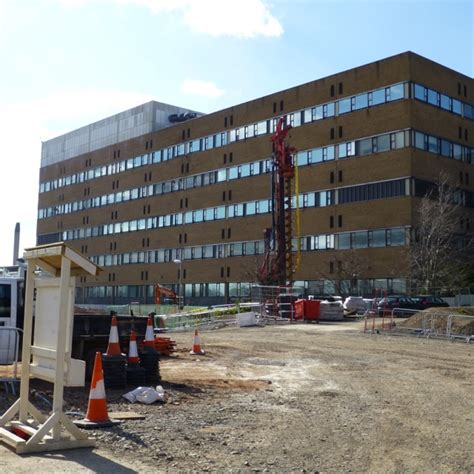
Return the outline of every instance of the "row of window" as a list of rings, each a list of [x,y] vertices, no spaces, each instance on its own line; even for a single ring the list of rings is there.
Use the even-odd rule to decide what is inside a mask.
[[[385,290],[389,293],[406,293],[407,285],[405,279],[397,278],[347,279],[340,278],[332,280],[325,279],[294,281],[294,288],[306,295],[332,295],[339,294],[344,295],[355,294],[373,297],[375,291]],[[249,282],[208,282],[204,283],[184,283],[184,294],[186,299],[193,298],[225,297],[236,298],[243,300],[251,300],[255,289],[255,295],[259,294],[260,288]],[[154,285],[118,285],[116,286],[102,286],[76,287],[76,301],[84,301],[94,299],[108,299],[109,303],[114,299],[122,298],[128,301],[143,298],[153,302],[154,292]],[[178,293],[178,287],[175,282],[165,285]]]
[[[311,122],[410,97],[410,96],[458,115],[474,120],[474,106],[460,101],[418,84],[405,82],[374,90],[336,101],[287,114],[287,122],[295,127]],[[134,168],[162,162],[181,156],[199,151],[213,149],[239,140],[246,139],[274,132],[278,118],[273,118],[252,124],[165,148],[154,152],[107,165],[54,180],[40,183],[40,193],[63,187],[108,175],[124,172]]]
[[[370,137],[329,146],[302,151],[297,153],[297,160],[298,166],[312,165],[336,158],[340,159],[383,152],[408,146],[412,143],[417,148],[447,157],[471,163],[474,153],[471,148],[443,139],[412,130],[407,130],[387,133]],[[272,164],[270,159],[253,162],[178,179],[161,182],[118,192],[44,208],[38,210],[38,219],[42,219],[55,216],[128,201],[198,187],[211,185],[216,183],[255,176],[270,172]]]
[[[196,139],[125,160],[57,179],[40,183],[40,193],[113,174],[124,172],[131,169],[151,164],[155,164],[193,153],[220,147],[234,142],[264,135],[275,131],[279,118],[275,117],[228,131],[221,132],[205,137]],[[408,97],[408,83],[401,83],[363,93],[353,97],[316,106],[294,112],[287,115],[287,123],[294,127],[335,116],[344,113],[378,105],[388,102],[404,99]],[[354,102],[348,111],[345,101]]]
[[[180,248],[174,248],[101,255],[91,257],[92,261],[102,267],[131,264],[160,263],[172,262],[176,259],[185,260],[192,260],[224,258],[245,256],[264,255],[264,240],[254,241],[212,244]],[[405,246],[409,241],[409,229],[402,227],[319,235],[315,236],[305,236],[300,238],[300,247],[302,251],[312,251],[336,249],[350,249],[373,248],[393,246]],[[297,240],[293,239],[293,249],[296,250]]]
[[[271,212],[271,199],[265,199],[236,204],[227,205],[165,215],[112,223],[91,227],[67,230],[62,233],[63,240],[72,240],[107,235],[169,227],[185,224],[199,223],[225,219],[264,214]],[[406,195],[408,190],[408,180],[394,180],[403,181],[405,185],[398,185],[394,188],[391,181],[386,181],[379,183],[373,183],[344,188],[345,196],[353,188],[376,185],[375,191],[369,193],[367,199],[379,199],[401,195]],[[299,207],[304,208],[329,206],[337,203],[338,189],[310,192],[299,195]],[[354,202],[361,200],[358,194],[354,194],[354,200],[344,202]],[[395,189],[399,190],[400,194],[396,194]],[[293,203],[294,208],[296,203],[294,198]]]
[[[416,99],[430,104],[455,114],[463,116],[474,121],[474,106],[443,94],[417,83],[412,84],[413,89],[412,96]]]

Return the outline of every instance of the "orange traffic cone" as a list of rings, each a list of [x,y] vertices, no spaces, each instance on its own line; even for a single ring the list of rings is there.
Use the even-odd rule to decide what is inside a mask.
[[[84,420],[78,420],[73,423],[83,428],[94,428],[111,426],[119,422],[115,420],[111,420],[108,415],[102,366],[102,356],[100,352],[96,352],[90,391],[87,412]]]
[[[151,316],[148,317],[147,325],[144,342],[143,345],[145,347],[150,347],[155,348],[154,339],[154,330],[153,321]]]
[[[195,355],[203,355],[205,354],[204,350],[202,350],[201,346],[200,337],[197,329],[195,329],[195,332],[193,342],[193,348],[191,352],[190,350],[190,354]]]
[[[130,334],[130,339],[128,355],[128,363],[129,365],[134,364],[138,364],[140,363],[140,359],[138,355],[138,351],[136,339],[136,334],[134,330],[132,330]]]
[[[85,418],[87,421],[98,422],[104,422],[109,421],[106,402],[104,379],[103,378],[102,361],[101,352],[96,352],[92,379],[87,412]]]
[[[106,353],[107,356],[120,356],[122,355],[120,346],[119,341],[117,322],[116,316],[112,316],[112,321],[109,338],[109,341]]]

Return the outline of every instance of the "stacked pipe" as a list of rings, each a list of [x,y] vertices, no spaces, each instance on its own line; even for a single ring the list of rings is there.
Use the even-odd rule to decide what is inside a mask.
[[[172,340],[169,338],[159,336],[155,336],[154,342],[154,346],[157,352],[162,356],[170,356],[176,349],[176,342]]]
[[[126,387],[127,381],[127,375],[126,371],[127,365],[127,360],[125,354],[122,354],[120,347],[116,315],[113,315],[109,338],[109,342],[106,353],[102,355],[102,364],[104,379],[104,387],[113,389]]]
[[[141,386],[145,384],[146,380],[146,370],[140,366],[140,358],[139,358],[135,331],[132,330],[130,336],[128,363],[126,371],[127,383],[129,385],[137,386]]]
[[[159,354],[155,347],[155,343],[152,317],[148,317],[147,327],[143,344],[142,352],[140,354],[140,364],[145,370],[146,384],[155,383],[161,381],[159,365]]]

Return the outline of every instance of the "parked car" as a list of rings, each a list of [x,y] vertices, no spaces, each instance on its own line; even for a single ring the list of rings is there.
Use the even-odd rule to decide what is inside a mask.
[[[377,304],[377,308],[379,316],[386,315],[390,315],[395,308],[400,308],[400,311],[395,310],[393,315],[402,317],[405,316],[409,316],[418,310],[421,309],[421,305],[415,301],[411,298],[405,295],[390,295],[379,300]],[[413,311],[401,311],[402,310],[411,310]]]
[[[421,307],[419,308],[424,309],[434,307],[449,307],[449,304],[439,297],[434,295],[418,295],[411,298]]]

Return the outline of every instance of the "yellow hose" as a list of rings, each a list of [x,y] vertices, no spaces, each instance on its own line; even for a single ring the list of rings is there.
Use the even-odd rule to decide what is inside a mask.
[[[298,161],[296,153],[294,158],[295,176],[295,187],[296,209],[296,227],[297,247],[295,267],[295,272],[299,270],[300,266],[301,256],[301,243],[300,239],[301,231],[300,210],[299,201],[299,184]]]

